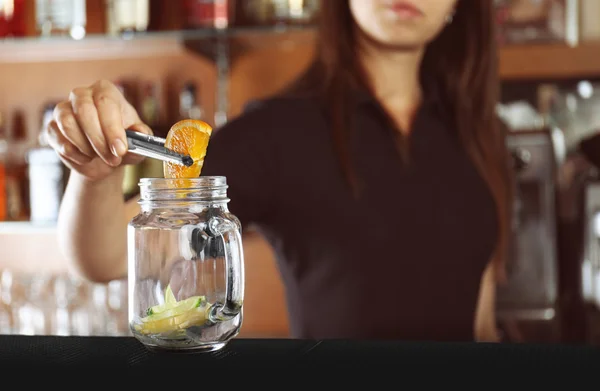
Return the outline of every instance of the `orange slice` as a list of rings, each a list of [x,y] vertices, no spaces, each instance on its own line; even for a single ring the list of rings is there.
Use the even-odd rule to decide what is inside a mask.
[[[196,178],[200,176],[202,169],[206,152],[212,131],[212,127],[208,124],[200,120],[187,119],[175,123],[170,129],[167,135],[166,140],[165,147],[181,154],[188,155],[193,159],[194,164],[189,167],[169,162],[164,162],[163,166],[164,178]]]

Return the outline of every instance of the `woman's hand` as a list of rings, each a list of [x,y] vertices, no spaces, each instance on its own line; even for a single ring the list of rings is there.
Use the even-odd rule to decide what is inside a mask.
[[[134,164],[140,162],[144,157],[129,154],[125,132],[126,128],[152,135],[151,129],[143,123],[135,109],[125,98],[116,86],[109,81],[101,80],[88,87],[73,88],[68,99],[57,104],[52,118],[45,130],[49,144],[57,152],[64,164],[90,181],[96,181],[106,178],[117,168],[124,164]]]

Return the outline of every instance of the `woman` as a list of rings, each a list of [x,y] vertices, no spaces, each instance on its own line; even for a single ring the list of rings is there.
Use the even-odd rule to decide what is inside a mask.
[[[306,74],[284,92],[253,107],[215,132],[211,141],[202,175],[226,175],[229,185],[230,209],[245,225],[256,224],[275,250],[287,294],[292,336],[308,338],[353,338],[462,341],[466,340],[497,341],[494,312],[496,281],[501,281],[511,199],[507,155],[501,128],[494,113],[497,87],[492,1],[421,0],[403,1],[381,0],[328,0],[323,2],[318,52],[314,64]],[[67,101],[58,104],[54,120],[47,129],[52,144],[73,171],[60,212],[60,239],[66,254],[83,275],[98,282],[126,275],[126,223],[137,210],[135,203],[124,204],[121,193],[122,165],[138,159],[126,154],[123,127],[151,132],[111,83],[98,81],[94,86],[75,89]]]

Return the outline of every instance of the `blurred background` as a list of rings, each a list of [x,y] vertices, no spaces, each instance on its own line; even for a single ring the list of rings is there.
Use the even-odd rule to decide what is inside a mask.
[[[56,102],[67,97],[74,86],[88,85],[101,78],[115,81],[158,135],[165,135],[171,124],[182,118],[199,118],[217,127],[239,114],[248,101],[274,93],[306,68],[313,54],[314,26],[319,14],[319,0],[0,0],[0,334],[105,335],[128,335],[126,280],[94,285],[71,276],[57,246],[55,220],[69,173],[39,135]],[[600,188],[596,169],[578,154],[578,142],[600,130],[600,0],[509,0],[496,1],[502,98],[497,111],[511,130],[508,142],[515,159],[518,182],[509,282],[498,291],[498,324],[507,341],[526,342],[600,344]],[[284,294],[271,249],[256,233],[245,240],[247,275],[243,337],[286,337],[288,328]],[[161,164],[148,159],[143,165],[128,167],[123,189],[125,199],[135,193],[139,177],[162,176]]]

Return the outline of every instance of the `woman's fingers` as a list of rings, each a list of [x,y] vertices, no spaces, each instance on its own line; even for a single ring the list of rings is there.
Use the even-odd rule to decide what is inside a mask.
[[[81,152],[79,148],[75,146],[72,142],[65,137],[59,127],[56,121],[52,119],[49,123],[46,129],[47,140],[51,147],[58,153],[60,157],[69,161],[76,165],[82,166],[92,161],[92,158]]]
[[[71,136],[68,132],[65,136],[72,141],[75,145],[79,146],[83,153],[91,157],[95,157],[98,155],[95,149],[89,140],[87,135],[90,131],[94,133],[101,132],[101,128],[98,119],[98,114],[95,106],[90,88],[76,88],[70,92],[68,103],[67,101],[58,105],[65,105],[64,111],[70,110],[70,114],[74,117],[79,129],[76,133]]]
[[[59,103],[55,108],[52,121],[48,124],[46,131],[50,145],[56,150],[66,164],[72,168],[90,178],[101,178],[109,174],[111,170],[123,164],[137,163],[144,158],[129,154],[125,130],[131,129],[152,135],[152,130],[142,122],[134,107],[128,103],[118,88],[109,81],[101,80],[88,87],[76,88],[70,93],[68,100]]]
[[[98,113],[98,117],[104,139],[112,155],[120,160],[128,151],[125,130],[126,124],[123,118],[125,111],[128,107],[119,90],[111,83],[107,81],[101,81],[96,83],[92,87],[93,99]]]
[[[56,105],[53,114],[53,120],[54,124],[62,135],[62,138],[65,138],[82,153],[90,158],[97,156],[95,152],[87,140],[76,119],[69,102],[61,102]]]

